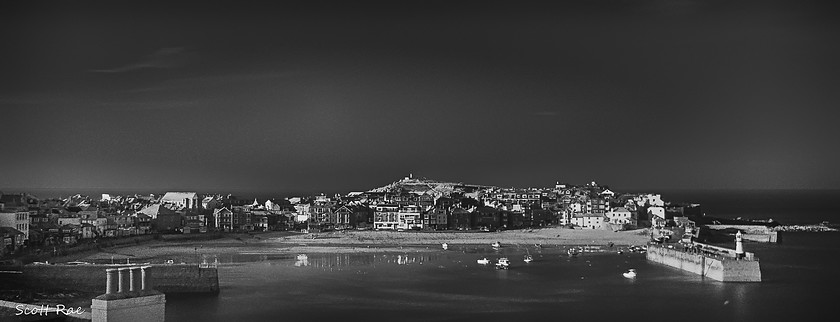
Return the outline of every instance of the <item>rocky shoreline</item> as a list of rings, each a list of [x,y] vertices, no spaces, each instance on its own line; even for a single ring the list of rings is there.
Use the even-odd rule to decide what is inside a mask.
[[[782,225],[770,228],[772,231],[783,232],[837,232],[838,230],[837,228],[833,228],[822,224],[815,225]]]

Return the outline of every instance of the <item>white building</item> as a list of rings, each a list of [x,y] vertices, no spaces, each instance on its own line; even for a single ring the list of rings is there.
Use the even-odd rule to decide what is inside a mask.
[[[660,218],[664,220],[665,218],[665,211],[664,207],[648,207],[647,210],[649,217],[652,221],[652,217],[655,216]]]
[[[160,203],[165,204],[170,204],[178,206],[179,208],[192,209],[198,209],[201,205],[201,200],[196,192],[168,192],[161,198]]]
[[[399,208],[398,214],[398,218],[399,222],[396,228],[407,229],[422,229],[423,225],[420,207],[415,205],[407,205]]]
[[[633,224],[632,217],[632,213],[627,209],[623,207],[615,207],[606,213],[606,216],[609,222],[613,224]]]
[[[573,225],[581,227],[585,229],[603,229],[606,218],[604,215],[600,214],[584,213],[586,214],[577,214],[573,215],[571,219]]]
[[[374,209],[374,229],[397,229],[398,225],[400,224],[399,219],[399,207],[396,205],[377,205]]]
[[[639,207],[647,205],[651,206],[664,207],[664,202],[661,198],[661,194],[645,194],[637,196],[633,199]]]
[[[0,227],[8,227],[16,229],[21,232],[25,234],[24,240],[28,240],[29,236],[29,223],[30,225],[29,213],[25,211],[20,211],[16,212],[0,212]]]

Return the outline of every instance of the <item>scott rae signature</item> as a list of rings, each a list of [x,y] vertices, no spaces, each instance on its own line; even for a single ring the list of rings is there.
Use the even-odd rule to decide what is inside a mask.
[[[80,315],[84,313],[84,309],[82,307],[78,307],[74,308],[70,307],[69,308],[62,304],[58,304],[54,307],[50,305],[42,305],[38,306],[32,305],[18,305],[15,307],[17,311],[16,316],[25,315],[39,315],[44,316],[54,312],[55,314],[74,315]]]

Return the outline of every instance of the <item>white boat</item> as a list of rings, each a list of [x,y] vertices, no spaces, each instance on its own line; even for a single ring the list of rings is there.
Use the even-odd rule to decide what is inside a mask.
[[[448,245],[447,243],[443,243],[442,245],[442,249],[444,250],[448,250]]]
[[[524,262],[529,263],[533,261],[533,259],[531,255],[525,255],[524,260]]]
[[[493,244],[490,245],[494,248],[500,248],[501,246],[500,242],[496,241],[498,242],[494,242]]]
[[[510,265],[510,263],[508,259],[506,258],[499,258],[496,264],[496,268],[499,269],[508,269]]]
[[[627,272],[623,273],[623,276],[626,278],[631,279],[635,278],[637,274],[635,270],[636,269],[629,269]]]
[[[580,255],[580,250],[576,248],[571,248],[567,250],[568,255],[572,257],[576,257],[579,253]]]
[[[481,258],[483,259],[478,259],[477,262],[478,264],[483,265],[487,265],[491,262],[486,258]]]

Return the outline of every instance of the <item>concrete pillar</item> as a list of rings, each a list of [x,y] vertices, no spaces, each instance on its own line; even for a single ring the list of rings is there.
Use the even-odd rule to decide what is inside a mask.
[[[128,291],[127,283],[128,275],[127,277],[128,273],[129,273],[128,268],[119,268],[118,270],[119,284],[118,289],[118,293],[124,293]]]
[[[151,266],[145,266],[141,267],[141,290],[146,291],[151,291],[152,289],[151,276]]]
[[[119,282],[117,274],[117,269],[106,269],[106,294],[115,294],[118,290],[119,286]]]
[[[140,278],[141,280],[140,273],[140,267],[132,267],[128,269],[130,273],[129,276],[129,291],[131,292],[135,292],[140,290]]]
[[[745,254],[743,248],[742,235],[740,229],[736,234],[736,248],[735,252],[736,256],[736,259],[743,259]]]

